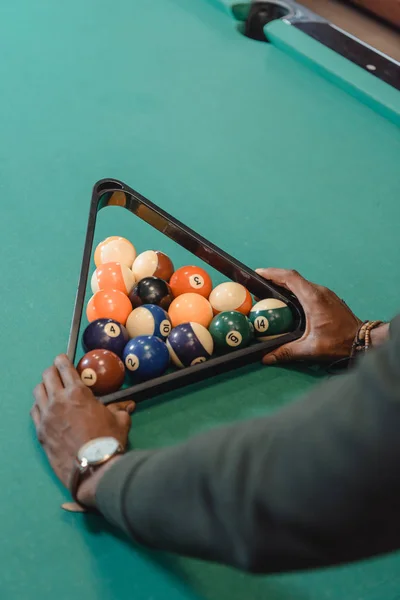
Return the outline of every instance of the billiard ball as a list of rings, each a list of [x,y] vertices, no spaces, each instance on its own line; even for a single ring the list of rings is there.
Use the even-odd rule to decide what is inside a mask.
[[[157,337],[144,335],[130,340],[126,346],[123,353],[123,359],[127,374],[132,383],[137,383],[161,376],[167,370],[169,363],[169,353],[166,344]]]
[[[159,251],[148,250],[138,255],[135,260],[132,267],[132,271],[137,281],[149,276],[155,276],[168,282],[173,274],[174,268],[172,261],[167,255]]]
[[[109,262],[118,262],[124,264],[130,268],[131,268],[136,257],[136,250],[132,243],[123,237],[115,236],[111,236],[102,241],[96,248],[94,255],[94,259],[96,267]]]
[[[292,311],[285,303],[280,300],[272,298],[268,298],[260,301],[253,306],[250,312],[249,318],[254,327],[254,333],[256,338],[262,340],[289,332],[293,329],[294,321]]]
[[[125,265],[121,263],[109,262],[96,268],[91,279],[91,288],[93,294],[100,290],[109,290],[111,289],[118,290],[126,294],[129,294],[135,283],[135,278],[131,270]]]
[[[195,266],[184,266],[175,271],[170,280],[170,285],[175,298],[176,297],[182,294],[191,292],[196,293],[206,298],[208,298],[212,290],[212,281],[208,273],[202,268]]]
[[[168,312],[173,328],[183,323],[191,322],[195,322],[200,324],[207,328],[211,322],[213,315],[212,307],[206,298],[196,293],[185,293],[174,299],[169,308]]]
[[[210,294],[209,299],[215,314],[225,311],[230,311],[234,310],[242,313],[248,315],[252,305],[252,299],[248,290],[241,284],[234,282],[225,282],[215,287]]]
[[[135,308],[144,304],[153,304],[161,306],[165,310],[167,310],[173,299],[172,291],[167,282],[154,276],[144,278],[136,284],[129,296],[129,298],[132,304],[133,308]]]
[[[99,395],[104,395],[112,393],[118,390],[124,382],[125,372],[124,366],[120,358],[114,353],[108,350],[102,349],[96,349],[89,352],[82,357],[77,366],[77,370],[80,376],[82,381],[86,386],[90,387],[94,394]]]
[[[212,336],[206,328],[199,324],[194,322],[180,324],[172,330],[166,342],[173,363],[180,368],[191,366],[205,361],[209,359],[213,353],[214,345]]]
[[[82,345],[85,352],[97,349],[105,349],[115,353],[119,356],[122,356],[123,349],[129,340],[129,336],[125,327],[113,319],[102,318],[91,322],[86,328],[82,337]]]
[[[253,337],[253,327],[248,318],[238,311],[224,311],[215,316],[212,321],[209,330],[213,338],[217,350],[224,352],[242,348],[248,346]]]
[[[134,338],[141,335],[153,335],[165,341],[171,330],[171,321],[166,311],[159,306],[151,304],[147,304],[136,308],[132,311],[127,320],[126,327],[130,338]]]
[[[89,301],[87,307],[87,318],[89,322],[102,318],[109,318],[115,320],[123,325],[125,325],[127,319],[132,310],[132,305],[128,297],[123,292],[116,290],[100,290],[93,295]]]

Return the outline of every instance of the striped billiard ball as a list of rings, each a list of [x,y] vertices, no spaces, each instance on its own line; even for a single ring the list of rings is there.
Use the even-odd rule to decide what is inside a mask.
[[[255,337],[260,340],[266,340],[274,336],[280,335],[292,331],[294,324],[294,319],[291,309],[285,303],[280,300],[272,298],[268,298],[260,301],[253,306],[250,312],[249,318],[254,328]]]
[[[215,287],[212,291],[209,297],[209,301],[215,314],[225,311],[230,311],[234,310],[242,313],[248,315],[252,305],[252,299],[248,290],[241,284],[234,282],[225,282]]]
[[[94,294],[100,290],[108,290],[112,289],[121,291],[126,295],[130,293],[135,283],[135,278],[131,270],[124,263],[110,262],[96,268],[91,279],[91,285],[92,293]]]
[[[137,281],[139,281],[148,276],[155,276],[168,282],[170,279],[174,271],[174,267],[170,258],[165,254],[159,251],[148,250],[138,255],[135,260],[132,267],[132,271]]]
[[[112,236],[107,238],[96,247],[94,255],[94,259],[96,267],[111,262],[116,262],[124,264],[130,268],[131,268],[136,257],[136,250],[132,243],[123,237],[116,236]]]
[[[127,319],[126,326],[129,336],[132,338],[142,335],[153,335],[163,340],[167,338],[170,333],[172,328],[170,319],[166,311],[159,306],[151,304],[147,304],[139,307],[133,310]]]
[[[207,329],[203,326],[197,323],[192,322],[181,324],[174,328],[167,339],[167,346],[173,363],[180,368],[192,366],[205,361],[211,357],[214,347],[213,338]]]

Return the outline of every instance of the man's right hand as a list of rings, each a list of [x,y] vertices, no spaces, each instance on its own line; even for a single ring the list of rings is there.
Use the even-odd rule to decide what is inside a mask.
[[[333,292],[327,288],[310,282],[305,279],[296,271],[270,268],[257,270],[259,275],[289,290],[295,294],[303,307],[306,318],[306,328],[304,334],[300,339],[279,348],[272,353],[265,356],[262,362],[269,365],[279,362],[289,362],[302,360],[327,361],[333,361],[350,357],[353,341],[362,322],[355,316],[347,305]]]
[[[116,438],[124,449],[127,444],[129,431],[131,423],[130,415],[136,406],[132,400],[109,407],[104,406],[83,383],[73,364],[66,355],[61,355],[55,358],[54,364],[44,371],[41,381],[34,390],[35,402],[31,411],[31,415],[36,428],[37,436],[45,451],[51,466],[58,477],[65,486],[69,487],[71,476],[79,449],[87,442],[96,438],[110,436]]]

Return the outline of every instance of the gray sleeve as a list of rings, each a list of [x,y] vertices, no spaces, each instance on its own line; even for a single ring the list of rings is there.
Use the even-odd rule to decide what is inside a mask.
[[[381,349],[370,353],[352,373],[333,378],[316,388],[304,399],[294,403],[272,416],[218,429],[196,437],[181,445],[149,452],[131,452],[112,467],[101,480],[97,494],[98,507],[105,517],[140,543],[154,548],[229,564],[245,570],[264,573],[309,568],[360,559],[400,547],[400,317],[391,324],[391,340]]]

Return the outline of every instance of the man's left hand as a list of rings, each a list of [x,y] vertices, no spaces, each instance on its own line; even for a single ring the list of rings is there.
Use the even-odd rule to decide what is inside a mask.
[[[84,385],[73,365],[66,355],[60,355],[55,359],[54,364],[43,373],[43,380],[33,391],[35,402],[30,413],[35,424],[37,436],[45,451],[51,466],[62,483],[68,488],[75,459],[79,450],[85,443],[98,437],[110,436],[116,438],[125,449],[131,422],[130,415],[135,407],[135,403],[130,401],[106,407],[98,401],[88,387]]]

